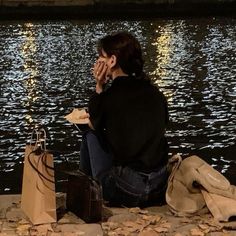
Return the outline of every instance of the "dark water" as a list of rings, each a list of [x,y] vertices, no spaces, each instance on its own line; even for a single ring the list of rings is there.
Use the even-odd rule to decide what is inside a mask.
[[[75,166],[79,163],[79,148],[81,136],[74,126],[65,121],[63,117],[75,107],[85,107],[94,87],[94,81],[91,75],[90,70],[96,58],[96,41],[105,34],[120,30],[127,30],[135,34],[143,46],[146,63],[146,71],[159,86],[166,96],[168,100],[170,115],[170,124],[167,131],[170,147],[170,155],[178,153],[184,156],[195,154],[199,155],[227,177],[235,184],[236,162],[236,59],[236,19],[224,18],[199,18],[195,19],[174,20],[168,19],[138,21],[63,21],[13,22],[0,22],[0,175],[0,193],[8,193],[19,192],[21,188],[23,154],[25,145],[30,138],[30,134],[35,125],[42,124],[48,128],[48,148],[54,151],[55,163],[57,169]],[[58,184],[64,178],[57,174]]]

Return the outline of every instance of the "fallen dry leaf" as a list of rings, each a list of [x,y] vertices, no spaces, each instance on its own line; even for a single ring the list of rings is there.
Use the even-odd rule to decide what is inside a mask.
[[[115,222],[104,222],[106,223],[102,223],[102,225],[101,225],[103,229],[103,230],[107,230],[108,231],[113,230],[119,227],[119,224]]]
[[[205,224],[199,224],[198,227],[203,230],[209,229],[209,226]]]
[[[212,220],[208,221],[208,220],[204,222],[204,224],[209,225],[210,232],[211,231],[218,231],[223,229],[223,224],[222,226],[219,222]]]
[[[161,222],[160,227],[167,228],[169,228],[167,229],[171,228],[171,224],[167,222],[163,223],[162,224]]]
[[[146,224],[146,221],[140,218],[136,220],[136,223],[143,225]]]
[[[108,232],[108,236],[116,236],[119,235],[115,232]]]
[[[156,216],[152,216],[154,217],[156,222],[159,222],[162,218],[162,217],[158,215],[154,215]]]
[[[134,207],[136,208],[130,208],[129,211],[130,213],[141,214],[148,214],[148,210],[143,210],[138,207]]]
[[[136,222],[126,221],[128,222],[123,222],[123,225],[127,228],[124,228],[130,232],[139,232],[143,229],[143,225],[141,225]]]
[[[146,215],[142,215],[141,218],[146,221],[147,219],[148,221],[151,217],[152,216]]]
[[[193,221],[187,218],[183,218],[183,219],[179,221],[182,223],[189,223]]]
[[[147,229],[139,233],[138,236],[158,236],[159,234],[152,229],[148,228],[150,229]]]
[[[123,222],[122,224],[127,227],[133,227],[137,226],[137,223],[136,223],[132,221],[125,221],[127,222]]]
[[[142,219],[149,222],[148,223],[148,224],[152,224],[153,225],[157,223],[161,220],[161,217],[157,215],[156,216],[154,215],[142,215]]]
[[[161,233],[168,232],[169,231],[168,228],[162,227],[155,227],[154,229],[156,232]]]
[[[38,230],[36,230],[32,228],[29,229],[30,236],[38,236],[39,235],[37,231]]]
[[[210,228],[203,230],[204,234],[206,234],[212,231],[211,230]]]
[[[138,213],[142,210],[138,207],[133,207],[135,208],[130,208],[129,211],[131,213],[139,214]]]
[[[62,233],[54,232],[53,232],[49,235],[52,236],[62,236]],[[31,235],[31,234],[30,233],[30,235]],[[63,236],[64,236],[64,235],[63,234]]]
[[[117,236],[118,235],[122,235],[123,229],[119,227],[119,228],[114,229],[116,230],[109,231],[111,232],[115,232]],[[108,232],[106,232],[105,235],[108,235]]]
[[[180,233],[177,233],[173,236],[184,236]]]
[[[20,225],[15,229],[18,231],[28,231],[28,229],[32,226],[29,224],[22,224],[24,225]]]
[[[219,227],[220,225],[218,221],[210,220],[206,220],[204,223],[214,227]]]
[[[210,225],[204,224],[198,224],[198,227],[202,230],[204,234],[206,234],[212,231],[215,231],[211,229],[214,229],[211,227],[208,226]]]
[[[202,220],[202,217],[198,215],[191,217],[192,221],[198,222]],[[207,219],[206,218],[206,220],[207,220]]]
[[[32,229],[37,231],[38,235],[42,235],[48,232],[49,231],[53,232],[53,230],[51,224],[41,224],[43,225],[38,225],[33,227]]]
[[[118,228],[113,232],[117,233],[114,235],[118,235],[121,236],[119,235],[125,236],[129,236],[131,232],[130,231],[123,228]]]
[[[21,219],[18,223],[19,225],[30,224],[30,222],[29,221],[25,219]]]
[[[160,221],[161,224],[168,223],[168,222],[169,221],[164,219]]]
[[[85,232],[80,231],[78,232],[65,232],[64,231],[63,236],[81,236],[85,235]]]
[[[142,210],[141,209],[140,214],[148,214],[149,213],[148,210]]]
[[[204,233],[198,229],[194,228],[195,229],[191,229],[190,232],[192,236],[204,236]]]

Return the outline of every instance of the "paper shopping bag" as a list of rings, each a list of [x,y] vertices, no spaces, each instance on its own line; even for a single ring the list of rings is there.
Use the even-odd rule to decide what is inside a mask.
[[[21,208],[28,217],[33,224],[39,224],[56,222],[56,205],[55,184],[54,180],[53,159],[53,155],[48,153],[44,150],[40,148],[36,148],[32,145],[27,145],[25,151],[24,165],[23,178],[22,191],[21,204]]]

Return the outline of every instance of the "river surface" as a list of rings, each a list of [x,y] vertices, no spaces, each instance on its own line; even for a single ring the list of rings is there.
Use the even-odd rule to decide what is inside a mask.
[[[124,30],[132,32],[141,42],[146,63],[145,70],[167,97],[169,106],[170,122],[167,132],[168,141],[170,146],[170,156],[178,152],[184,157],[193,154],[197,154],[226,176],[232,183],[236,184],[236,56],[236,19],[228,18],[198,18],[194,19],[164,19],[121,21],[26,21],[1,21],[0,26],[0,180],[0,193],[17,193],[21,191],[21,187],[24,151],[25,145],[29,141],[32,130],[36,125],[44,125],[48,132],[48,149],[53,150],[56,169],[74,167],[78,165],[81,134],[76,128],[65,120],[64,116],[72,111],[76,107],[86,107],[89,97],[93,91],[95,83],[91,75],[91,68],[96,58],[96,43],[99,38],[118,30]],[[56,172],[58,186],[65,180]]]

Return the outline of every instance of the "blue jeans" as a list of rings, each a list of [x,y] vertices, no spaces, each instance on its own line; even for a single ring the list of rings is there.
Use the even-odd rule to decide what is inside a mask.
[[[108,200],[111,206],[116,206],[123,205],[129,207],[137,207],[135,206],[146,207],[152,205],[160,205],[165,203],[165,192],[167,187],[168,173],[166,167],[161,168],[159,171],[150,173],[148,174],[136,171],[128,167],[116,166],[118,167],[113,167],[110,171],[103,176],[102,182],[104,199]]]
[[[103,196],[105,200],[109,201],[110,205],[124,205],[128,207],[142,206],[146,206],[154,204],[160,204],[164,203],[165,196],[165,192],[167,185],[168,174],[166,166],[162,167],[157,171],[149,173],[144,173],[136,171],[128,167],[114,166],[112,164],[112,155],[104,149],[94,131],[87,131],[83,136],[81,147],[80,160],[80,170],[96,179],[101,183],[103,190]]]
[[[94,179],[99,180],[101,175],[105,172],[112,168],[112,157],[110,153],[104,149],[102,145],[94,131],[90,130],[88,131],[87,131],[83,134],[82,141],[80,149],[80,170],[84,172],[84,173],[93,177]]]

